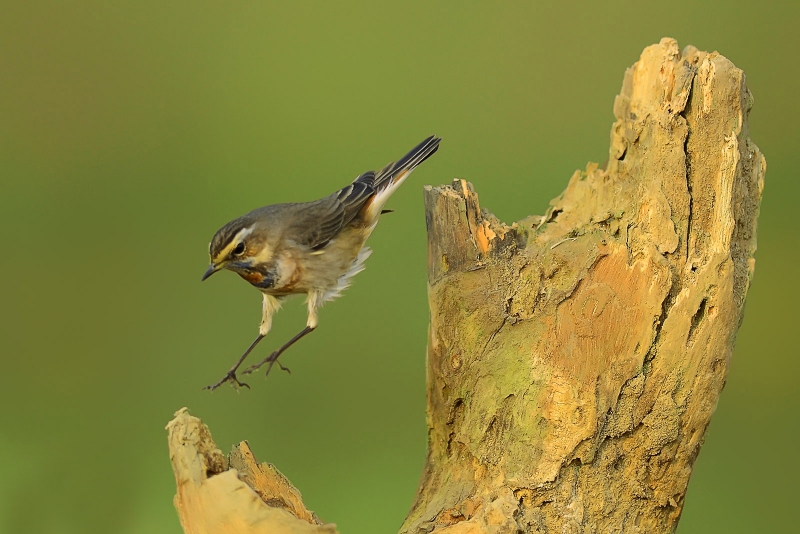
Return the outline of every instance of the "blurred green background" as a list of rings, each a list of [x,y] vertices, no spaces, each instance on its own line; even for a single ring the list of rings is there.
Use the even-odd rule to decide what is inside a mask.
[[[549,3],[389,2],[25,1],[4,1],[0,21],[0,276],[2,375],[0,423],[0,533],[179,533],[164,425],[182,405],[208,423],[221,449],[248,438],[260,460],[272,461],[300,488],[308,505],[345,534],[395,532],[411,505],[425,457],[426,244],[421,186],[463,177],[474,182],[483,204],[508,223],[545,210],[576,168],[606,159],[613,104],[625,71],[645,47],[668,35],[704,50],[718,50],[746,72],[755,99],[750,134],[769,160],[755,276],[726,387],[690,485],[679,533],[793,532],[798,474],[798,351],[792,334],[797,317],[798,169],[799,11],[797,4],[770,1]],[[201,284],[208,242],[218,226],[252,208],[269,203],[312,199],[332,192],[365,170],[381,167],[433,132],[444,138],[441,150],[415,173],[388,205],[397,212],[384,220],[370,240],[375,252],[345,297],[322,308],[320,329],[286,354],[293,373],[252,378],[253,389],[238,394],[226,387],[212,394],[199,388],[218,379],[256,334],[260,313],[260,294],[229,272]],[[299,299],[286,305],[255,357],[261,358],[305,325],[305,309]]]

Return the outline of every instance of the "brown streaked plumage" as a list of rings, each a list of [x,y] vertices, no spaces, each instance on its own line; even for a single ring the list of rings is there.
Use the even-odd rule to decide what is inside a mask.
[[[234,387],[249,386],[238,379],[236,371],[248,355],[270,330],[274,313],[280,308],[282,299],[293,294],[307,294],[308,320],[305,328],[271,355],[244,371],[249,374],[267,363],[267,375],[275,363],[288,371],[278,360],[283,351],[304,336],[315,329],[318,323],[318,308],[324,303],[337,297],[348,287],[353,276],[364,269],[364,262],[372,251],[364,245],[377,223],[386,201],[420,163],[437,151],[440,138],[431,135],[402,158],[378,171],[369,171],[357,177],[351,184],[324,198],[312,202],[279,204],[259,208],[228,223],[215,234],[209,246],[210,266],[203,276],[204,280],[222,268],[234,271],[262,292],[262,319],[258,336],[235,364],[219,382],[206,387],[212,390],[229,381]]]

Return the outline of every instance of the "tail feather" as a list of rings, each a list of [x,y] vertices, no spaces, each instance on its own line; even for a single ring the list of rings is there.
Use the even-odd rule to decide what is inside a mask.
[[[400,173],[404,171],[411,171],[437,151],[441,138],[434,136],[429,136],[415,147],[407,154],[397,161],[389,164],[379,171],[369,171],[356,178],[355,182],[360,182],[371,186],[376,190],[380,190],[381,186],[385,186]]]
[[[390,197],[414,169],[437,151],[441,138],[434,136],[429,136],[399,160],[389,164],[379,171],[364,173],[354,181],[367,184],[376,191],[375,195],[365,204],[363,213],[368,220],[374,219],[380,214],[383,206]]]

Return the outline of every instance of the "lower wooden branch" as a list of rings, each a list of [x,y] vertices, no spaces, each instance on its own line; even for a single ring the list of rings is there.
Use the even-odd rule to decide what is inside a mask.
[[[167,426],[170,455],[176,480],[177,492],[174,501],[184,532],[190,534],[336,534],[335,525],[321,523],[314,514],[305,508],[299,493],[272,464],[258,464],[247,442],[240,442],[227,459],[216,446],[207,427],[197,418],[191,416],[184,407]]]

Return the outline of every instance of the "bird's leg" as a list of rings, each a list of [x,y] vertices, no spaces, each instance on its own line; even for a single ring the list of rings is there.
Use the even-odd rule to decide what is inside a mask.
[[[205,387],[204,389],[214,390],[229,380],[233,387],[238,390],[239,387],[247,387],[249,390],[249,385],[239,381],[236,375],[237,370],[250,353],[256,346],[267,334],[271,328],[272,321],[272,317],[277,310],[281,308],[281,302],[279,298],[264,293],[262,304],[262,320],[259,329],[259,334],[253,342],[236,363],[219,382]]]
[[[265,336],[266,335],[260,333],[231,369],[226,374],[221,380],[214,384],[207,386],[202,389],[207,389],[212,391],[228,381],[230,381],[233,387],[238,390],[239,387],[245,387],[250,388],[248,384],[239,381],[236,375],[236,371],[250,353]]]
[[[266,373],[267,376],[276,362],[282,370],[289,372],[289,369],[282,365],[278,360],[281,354],[300,339],[315,329],[318,324],[318,316],[317,311],[323,302],[324,292],[317,290],[313,290],[308,293],[307,303],[308,315],[307,326],[301,331],[276,351],[262,361],[246,369],[243,374],[248,374],[257,370],[265,364],[269,363]]]
[[[247,368],[242,374],[249,374],[257,370],[265,364],[269,363],[266,373],[267,376],[276,362],[282,370],[289,372],[291,371],[281,364],[278,359],[282,353],[300,339],[315,329],[307,325],[305,328],[272,354],[260,362]]]

